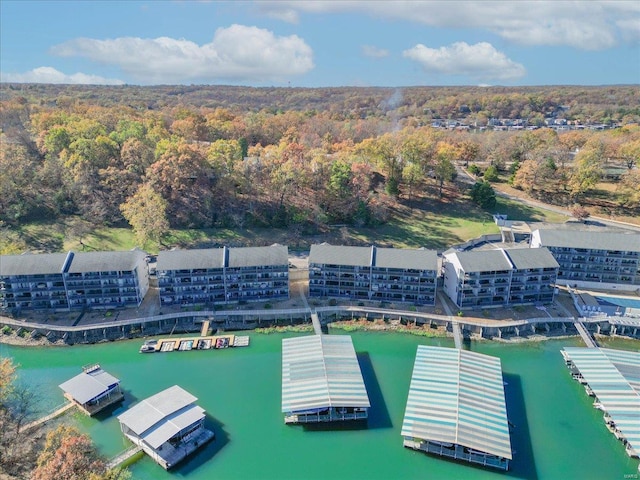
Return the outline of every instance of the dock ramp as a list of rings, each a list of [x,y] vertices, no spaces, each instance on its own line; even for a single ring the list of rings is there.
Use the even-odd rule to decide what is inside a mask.
[[[452,329],[454,337],[455,348],[458,349],[462,349],[462,339],[463,337],[459,322],[452,322]]]
[[[108,470],[116,467],[128,460],[137,454],[142,451],[142,446],[135,445],[122,452],[110,460],[109,461],[106,466]]]
[[[318,316],[315,312],[311,314],[311,316],[312,322],[315,334],[317,335],[321,335],[322,334],[322,330],[320,321]]]
[[[209,334],[210,324],[210,320],[205,320],[203,323],[201,331],[201,336],[208,336]]]
[[[579,320],[577,320],[573,323],[576,329],[580,335],[582,339],[588,348],[597,348],[598,346],[595,340],[587,330],[583,323]]]
[[[46,423],[51,420],[61,415],[72,408],[75,404],[71,402],[69,402],[57,407],[49,414],[26,425],[21,428],[21,431],[27,431],[31,429]]]

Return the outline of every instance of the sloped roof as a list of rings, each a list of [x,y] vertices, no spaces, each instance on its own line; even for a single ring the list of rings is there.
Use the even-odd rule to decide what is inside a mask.
[[[465,273],[476,272],[507,271],[512,269],[512,265],[501,249],[498,250],[481,250],[462,252],[454,252],[446,256],[448,257],[455,256],[458,260]]]
[[[19,275],[31,275],[61,273],[67,253],[29,254],[19,255],[4,255],[0,256],[0,277]]]
[[[419,345],[417,351],[401,433],[405,437],[456,444],[511,460],[512,454],[502,375],[501,362],[499,358],[460,349]]]
[[[158,253],[156,266],[158,271],[173,270],[211,269],[221,269],[224,265],[224,252],[222,248],[214,248],[212,249],[199,249],[181,250],[161,251]]]
[[[293,338],[282,339],[282,412],[291,413],[333,407],[371,407],[351,337],[347,335],[313,335]]]
[[[175,385],[138,403],[117,417],[119,421],[141,438],[156,448],[182,429],[204,416],[204,410],[193,403],[198,399],[179,386]]]
[[[146,255],[145,251],[137,250],[129,251],[107,252],[73,252],[73,258],[67,272],[70,273],[93,272],[120,271],[132,271],[136,266]]]
[[[601,232],[586,230],[568,230],[540,229],[533,233],[537,232],[541,240],[542,246],[551,247],[583,248],[597,250],[620,251],[629,251],[640,252],[640,233]]]
[[[336,246],[324,243],[311,246],[309,257],[309,264],[338,265],[403,269],[428,270],[437,270],[437,251],[422,249],[400,249],[392,248],[345,246]]]
[[[545,246],[541,248],[528,248],[506,249],[505,251],[516,269],[520,270],[544,268],[559,268],[559,265],[551,253]]]
[[[108,373],[98,366],[98,367],[84,372],[59,385],[62,390],[67,393],[80,404],[85,404],[91,400],[108,391],[112,387],[118,384],[119,380]]]
[[[232,248],[228,249],[228,267],[269,266],[288,265],[288,248],[282,245],[274,244],[274,245],[262,247],[252,247]]]
[[[563,350],[576,367],[616,426],[622,433],[627,441],[636,452],[640,452],[640,352],[636,352],[602,348],[566,347]]]

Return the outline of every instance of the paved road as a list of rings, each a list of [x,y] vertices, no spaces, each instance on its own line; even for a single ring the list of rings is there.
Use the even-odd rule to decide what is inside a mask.
[[[568,209],[525,198],[507,193],[499,190],[499,185],[493,185],[493,186],[497,196],[498,196],[519,202],[532,207],[539,208],[572,217],[571,213]],[[640,226],[630,223],[613,220],[607,218],[596,216],[589,216],[590,220],[599,222],[606,225],[640,231]],[[458,178],[465,183],[472,185],[476,182],[476,178],[470,174],[461,166],[457,165]]]

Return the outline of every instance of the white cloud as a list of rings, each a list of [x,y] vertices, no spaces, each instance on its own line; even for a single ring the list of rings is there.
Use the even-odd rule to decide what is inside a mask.
[[[351,0],[329,1],[314,0],[276,1],[263,0],[257,3],[262,11],[275,12],[289,11],[290,16],[297,18],[297,11],[312,14],[350,12],[362,13],[386,19],[397,19],[415,22],[434,27],[484,29],[516,43],[528,45],[564,45],[586,50],[601,50],[609,48],[621,41],[638,41],[638,30],[633,28],[640,20],[640,2],[629,0],[580,0],[576,1],[556,0],[523,0],[519,1],[479,0],[458,1],[428,0],[396,0],[392,2]]]
[[[312,50],[299,36],[277,37],[268,30],[235,24],[229,27],[216,30],[212,42],[201,46],[189,40],[164,37],[149,39],[126,37],[103,40],[79,38],[52,47],[52,53],[64,57],[81,56],[105,64],[117,66],[143,83],[177,83],[193,80],[201,81],[228,80],[257,82],[287,79],[291,76],[303,74],[314,68]]]
[[[25,73],[0,73],[0,81],[11,83],[37,83],[60,84],[85,84],[108,85],[121,85],[125,83],[122,80],[105,78],[100,76],[81,73],[76,73],[69,75],[63,73],[52,67],[44,66],[33,69]]]
[[[483,80],[487,79],[508,80],[525,76],[526,70],[522,65],[512,61],[503,53],[496,50],[491,44],[483,42],[472,45],[462,42],[456,42],[449,46],[436,49],[419,44],[403,52],[403,56],[419,63],[429,73],[452,75],[461,75]]]
[[[365,56],[373,58],[383,58],[389,56],[389,52],[388,50],[369,45],[362,45],[362,51]]]

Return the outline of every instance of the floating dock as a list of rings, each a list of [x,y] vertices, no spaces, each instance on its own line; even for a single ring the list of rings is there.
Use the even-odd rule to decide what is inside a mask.
[[[565,347],[561,352],[573,378],[583,385],[588,395],[595,397],[594,406],[604,412],[603,419],[608,428],[625,446],[626,453],[631,457],[638,458],[640,453],[640,352],[626,351],[602,348]]]
[[[509,427],[507,416],[501,365],[499,358],[465,350],[419,345],[417,351],[402,428],[403,445],[412,449],[502,470],[507,470],[512,456]]]
[[[249,336],[238,336],[231,334],[226,335],[200,336],[176,338],[159,339],[153,343],[146,342],[143,346],[140,351],[147,353],[181,351],[220,349],[232,347],[244,347],[249,346]]]
[[[98,364],[88,365],[83,367],[83,372],[64,383],[58,386],[64,391],[64,397],[77,406],[81,411],[90,416],[97,413],[111,405],[123,400],[124,396],[120,386],[120,381],[105,371]]]
[[[347,335],[312,335],[282,339],[282,408],[285,423],[311,423],[358,420],[367,421],[370,404],[369,399],[351,337]]]

